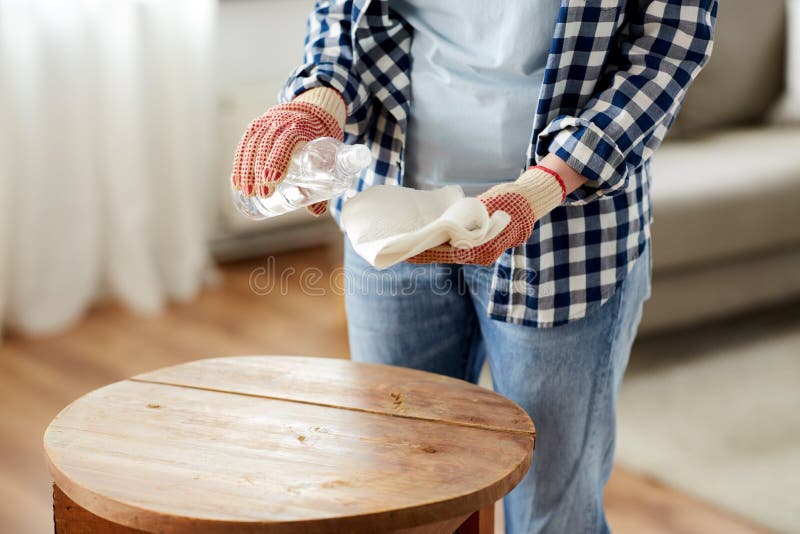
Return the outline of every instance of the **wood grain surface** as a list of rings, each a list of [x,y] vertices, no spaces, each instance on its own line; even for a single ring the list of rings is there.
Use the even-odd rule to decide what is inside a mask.
[[[45,431],[45,447],[53,479],[68,497],[94,514],[132,528],[164,532],[383,532],[453,519],[458,521],[498,500],[517,484],[530,465],[534,439],[533,423],[517,405],[490,391],[462,381],[423,372],[336,360],[293,357],[242,357],[194,362],[118,382],[89,393],[63,410]]]
[[[507,399],[485,388],[448,377],[406,368],[372,364],[356,364],[342,360],[289,356],[246,357],[206,359],[161,369],[135,376],[132,380],[187,386],[291,400],[312,404],[361,410],[369,412],[454,423],[469,426],[527,433],[534,433],[533,423],[523,409]]]

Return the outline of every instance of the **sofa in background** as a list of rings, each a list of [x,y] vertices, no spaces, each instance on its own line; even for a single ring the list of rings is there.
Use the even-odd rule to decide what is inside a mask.
[[[689,91],[673,127],[652,161],[653,233],[653,296],[646,306],[641,328],[643,332],[678,326],[682,326],[800,298],[800,176],[800,123],[787,120],[789,110],[776,110],[777,104],[787,97],[787,79],[798,75],[787,68],[798,51],[787,47],[788,41],[797,44],[798,13],[782,0],[726,0],[720,5],[712,57]],[[743,47],[741,40],[746,34],[748,45]]]
[[[653,231],[653,295],[646,305],[641,332],[686,325],[800,298],[800,127],[759,126],[723,131],[700,139],[667,141],[655,154],[652,165]]]

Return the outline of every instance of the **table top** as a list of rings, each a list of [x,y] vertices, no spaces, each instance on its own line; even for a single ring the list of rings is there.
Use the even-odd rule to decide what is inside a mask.
[[[53,480],[73,501],[100,517],[131,527],[166,532],[220,532],[234,528],[238,532],[288,532],[385,531],[425,524],[474,512],[498,500],[517,484],[530,466],[535,437],[533,422],[517,404],[491,391],[457,379],[409,369],[326,358],[279,356],[249,356],[200,360],[150,372],[100,388],[71,403],[50,423],[43,440]]]

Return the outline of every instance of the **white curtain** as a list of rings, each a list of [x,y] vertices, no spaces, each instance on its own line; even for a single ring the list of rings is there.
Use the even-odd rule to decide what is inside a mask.
[[[198,291],[210,266],[207,243],[210,203],[214,106],[213,53],[216,2],[212,0],[0,0],[0,325],[32,334],[50,333],[73,324],[97,297],[112,297],[143,313],[157,312],[167,301],[191,299]]]

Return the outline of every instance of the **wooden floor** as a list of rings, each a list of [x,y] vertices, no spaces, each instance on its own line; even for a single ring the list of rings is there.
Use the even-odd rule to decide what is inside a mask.
[[[85,320],[67,333],[44,339],[31,340],[16,336],[6,337],[0,351],[0,532],[26,534],[52,532],[50,481],[44,465],[41,443],[42,432],[56,413],[73,399],[97,387],[143,371],[203,357],[252,354],[302,354],[335,357],[348,357],[343,297],[330,290],[319,296],[316,289],[329,286],[328,279],[340,261],[338,252],[329,250],[305,251],[279,256],[274,266],[277,273],[293,268],[295,274],[288,277],[284,290],[277,286],[268,294],[257,294],[264,289],[263,270],[273,268],[265,261],[229,265],[222,269],[220,282],[191,304],[171,307],[164,315],[149,318],[135,317],[113,305],[93,309]],[[766,530],[617,467],[607,489],[607,514],[616,533],[752,533]],[[321,268],[322,280],[301,280],[299,274],[305,268]]]

